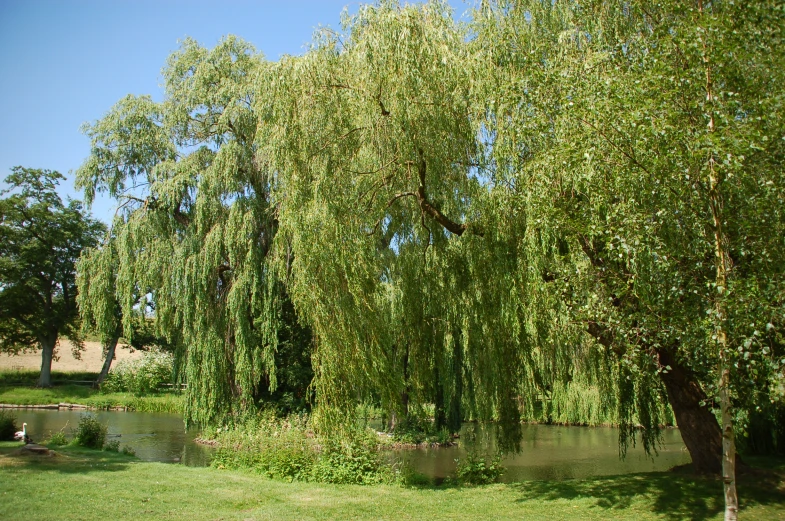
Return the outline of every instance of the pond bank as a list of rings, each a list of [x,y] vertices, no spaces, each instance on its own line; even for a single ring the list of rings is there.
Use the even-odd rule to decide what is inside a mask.
[[[0,403],[0,409],[32,409],[55,410],[98,410],[121,411],[128,411],[128,406],[111,406],[104,408],[81,404],[67,403],[45,404],[10,404]]]
[[[181,414],[184,408],[184,394],[176,391],[165,391],[154,394],[136,396],[131,393],[104,393],[96,389],[75,385],[65,385],[46,388],[40,388],[24,386],[0,386],[0,409],[78,410],[156,412],[163,412]]]
[[[60,520],[104,520],[169,519],[355,519],[616,519],[642,521],[658,519],[723,519],[722,483],[718,480],[665,472],[564,481],[531,481],[475,487],[438,487],[408,488],[392,485],[358,486],[279,482],[246,472],[144,462],[118,454],[63,447],[57,449],[61,458],[13,457],[7,454],[18,448],[18,444],[0,443],[0,519],[33,521],[52,519],[54,507]],[[777,473],[751,479],[740,476],[741,517],[748,520],[785,519],[785,497],[782,492],[784,462],[780,459]],[[39,486],[43,478],[48,486]]]

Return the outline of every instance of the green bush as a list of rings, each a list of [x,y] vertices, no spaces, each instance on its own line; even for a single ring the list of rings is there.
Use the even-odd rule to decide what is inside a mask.
[[[107,432],[107,427],[99,422],[93,415],[87,414],[80,418],[74,439],[74,444],[95,449],[101,449],[104,444]]]
[[[104,451],[113,452],[119,452],[120,450],[120,444],[119,440],[111,440],[104,443],[103,449]]]
[[[304,415],[293,415],[283,419],[276,418],[272,412],[268,411],[248,420],[242,425],[235,427],[220,427],[215,430],[215,436],[220,445],[213,457],[212,464],[219,468],[248,468],[272,478],[290,481],[296,480],[307,481],[316,456],[314,436],[308,429],[308,418]]]
[[[384,462],[377,448],[378,442],[375,434],[370,431],[362,431],[349,434],[345,439],[327,440],[323,443],[319,457],[312,471],[312,480],[320,482],[342,484],[367,484],[388,483],[393,481],[393,475],[392,468]]]
[[[398,422],[393,430],[392,437],[393,441],[404,444],[418,445],[424,443],[442,445],[449,445],[452,441],[452,437],[448,429],[444,428],[437,429],[432,421],[414,416],[410,416]]]
[[[495,482],[503,473],[505,469],[501,464],[499,455],[495,456],[489,461],[476,453],[470,452],[465,459],[458,461],[456,473],[457,480],[461,483],[476,485],[487,484]]]
[[[310,429],[308,415],[291,415],[285,418],[276,418],[272,412],[266,412],[238,426],[222,426],[212,431],[219,445],[211,462],[215,468],[250,469],[274,479],[339,483],[356,483],[361,484],[393,481],[392,467],[384,463],[377,449],[379,440],[373,431],[359,431],[340,439],[319,439]]]
[[[48,445],[55,446],[60,446],[67,445],[68,442],[65,435],[62,431],[57,431],[52,434],[48,442]]]
[[[101,387],[102,392],[129,392],[139,395],[158,392],[163,384],[172,383],[174,359],[172,354],[154,349],[143,354],[138,360],[122,360],[111,370]]]
[[[0,440],[6,441],[10,441],[14,440],[14,434],[19,430],[16,425],[16,419],[14,415],[1,409],[0,412]]]
[[[124,446],[121,451],[124,455],[132,456],[136,456],[135,450],[132,448],[128,446]]]

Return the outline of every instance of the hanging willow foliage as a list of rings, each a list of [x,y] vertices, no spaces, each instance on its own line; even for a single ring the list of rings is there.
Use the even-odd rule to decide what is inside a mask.
[[[542,276],[552,259],[538,252],[555,246],[554,237],[529,228],[521,205],[507,200],[508,188],[488,176],[489,146],[480,138],[482,115],[472,97],[478,86],[466,28],[456,23],[444,3],[401,7],[385,1],[344,19],[344,37],[329,31],[318,33],[314,48],[302,58],[285,59],[270,68],[268,79],[259,83],[258,112],[265,110],[257,142],[269,170],[276,172],[280,227],[276,240],[279,249],[293,252],[288,288],[297,307],[313,329],[317,344],[314,359],[317,399],[330,411],[350,411],[349,404],[376,392],[385,407],[405,415],[410,407],[435,402],[437,421],[457,425],[462,417],[499,420],[505,441],[517,439],[521,410],[534,407],[551,382],[568,377],[599,350],[583,341],[567,318],[565,303],[550,291],[542,291]],[[329,425],[339,425],[340,414]]]
[[[363,7],[343,20],[343,34],[322,29],[307,54],[267,64],[247,45],[231,37],[210,52],[188,41],[165,69],[166,101],[129,97],[87,130],[94,147],[78,177],[88,196],[105,189],[125,204],[114,229],[117,295],[125,316],[145,294],[154,301],[159,329],[180,345],[189,387],[188,418],[202,424],[250,407],[260,381],[275,385],[274,357],[280,332],[282,301],[290,296],[299,317],[313,332],[315,389],[322,428],[339,431],[356,401],[378,400],[398,417],[433,403],[437,423],[456,427],[463,418],[499,420],[505,449],[515,446],[522,416],[529,418],[549,399],[554,417],[611,418],[621,426],[621,448],[640,439],[647,452],[655,449],[661,424],[671,421],[668,400],[698,469],[716,469],[720,431],[710,409],[720,359],[714,337],[725,331],[734,356],[733,385],[740,403],[753,404],[782,374],[783,279],[782,146],[782,52],[763,53],[768,41],[781,41],[782,20],[763,7],[717,2],[701,11],[669,2],[483,2],[469,27],[456,22],[444,2],[402,7],[391,1]],[[717,297],[716,243],[725,245],[734,263],[727,278],[732,295]],[[722,96],[706,105],[707,59]],[[723,170],[722,194],[706,186],[719,164]],[[728,218],[720,235],[706,208],[710,206]],[[591,389],[598,401],[580,403],[574,390]],[[754,32],[757,18],[768,20],[771,30]]]
[[[147,97],[128,97],[119,102],[103,119],[84,128],[92,143],[91,155],[77,173],[78,182],[90,200],[97,191],[106,191],[121,203],[110,237],[101,250],[90,252],[83,261],[81,277],[86,287],[103,289],[84,292],[83,313],[90,315],[101,329],[111,330],[115,294],[121,308],[125,337],[133,336],[131,318],[136,307],[148,297],[154,304],[157,329],[179,348],[181,372],[188,384],[186,419],[202,425],[251,407],[262,380],[276,388],[275,356],[280,322],[281,288],[267,258],[277,227],[276,216],[270,202],[270,178],[255,160],[257,117],[254,107],[254,81],[266,64],[251,46],[231,36],[209,51],[188,39],[169,60],[163,72],[167,96],[161,104]]]
[[[652,446],[664,386],[697,469],[719,471],[720,431],[706,404],[716,395],[719,367],[732,368],[738,406],[755,407],[781,372],[782,343],[776,333],[783,323],[783,277],[782,150],[782,73],[783,53],[773,51],[782,42],[784,21],[780,3],[587,2],[497,2],[484,7],[475,18],[482,90],[477,96],[488,107],[483,122],[492,138],[493,175],[511,188],[507,199],[522,210],[539,235],[553,240],[550,292],[562,294],[572,318],[608,352],[617,369],[622,442],[633,433],[633,417],[649,428],[643,431],[644,446]],[[718,262],[726,272],[720,282]]]

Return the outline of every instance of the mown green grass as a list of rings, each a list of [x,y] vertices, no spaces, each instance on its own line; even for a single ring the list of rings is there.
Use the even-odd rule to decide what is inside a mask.
[[[0,520],[39,520],[206,519],[242,520],[247,519],[625,519],[705,520],[722,519],[723,503],[721,481],[672,473],[656,473],[607,477],[588,480],[540,481],[472,487],[424,488],[420,489],[386,485],[364,486],[278,482],[245,472],[143,462],[118,454],[65,447],[57,449],[62,455],[54,458],[9,456],[18,444],[0,443]],[[782,474],[759,473],[740,479],[741,519],[785,519]]]
[[[17,386],[10,386],[0,387],[0,403],[18,405],[38,405],[64,403],[80,404],[98,409],[106,409],[114,407],[123,407],[140,412],[159,412],[182,413],[184,404],[184,397],[181,393],[167,392],[142,396],[136,396],[131,393],[102,393],[97,390],[86,386],[72,385],[65,385],[48,388],[40,388]]]
[[[24,386],[33,387],[37,384],[40,374],[40,370],[4,370],[0,371],[0,386]],[[94,372],[72,372],[52,371],[51,377],[53,384],[64,384],[68,382],[79,381],[88,381],[92,382],[96,381],[98,377],[98,373]]]

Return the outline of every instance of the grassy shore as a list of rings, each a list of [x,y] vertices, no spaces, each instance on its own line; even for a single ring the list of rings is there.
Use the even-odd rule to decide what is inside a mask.
[[[97,409],[109,409],[115,407],[120,407],[139,412],[160,412],[179,413],[183,412],[184,397],[181,393],[167,392],[142,396],[136,396],[131,393],[102,393],[87,386],[77,385],[62,385],[44,389],[32,387],[15,385],[17,386],[0,386],[0,403],[16,405],[42,405],[64,403],[78,404]]]
[[[655,473],[598,478],[589,480],[540,481],[472,487],[428,488],[405,488],[398,486],[348,486],[277,482],[250,473],[142,462],[120,454],[90,451],[71,447],[57,448],[59,455],[53,457],[12,455],[20,445],[0,441],[0,520],[52,520],[187,519],[193,521],[204,519],[529,519],[686,519],[705,520],[722,518],[723,503],[721,481],[673,473]],[[742,478],[739,483],[743,519],[785,519],[785,496],[783,492],[783,476],[781,467],[776,473],[762,472]]]

